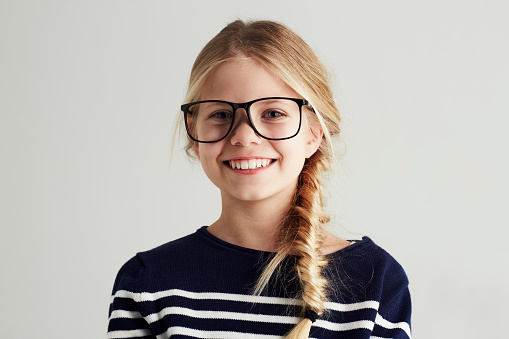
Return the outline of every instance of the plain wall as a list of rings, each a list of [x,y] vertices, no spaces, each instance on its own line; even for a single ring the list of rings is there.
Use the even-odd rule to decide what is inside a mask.
[[[413,338],[494,338],[508,332],[509,274],[507,270],[509,223],[507,215],[508,196],[509,56],[509,2],[489,0],[459,1],[273,1],[1,1],[0,6],[0,164],[1,338],[105,338],[111,289],[119,267],[136,253],[190,233],[214,221],[220,212],[219,192],[204,175],[199,164],[191,164],[177,146],[170,168],[170,147],[173,124],[183,98],[191,66],[200,49],[228,22],[237,18],[272,19],[283,22],[300,34],[335,72],[334,92],[344,119],[337,166],[328,184],[329,206],[337,233],[349,238],[367,235],[397,258],[408,273],[413,301]]]

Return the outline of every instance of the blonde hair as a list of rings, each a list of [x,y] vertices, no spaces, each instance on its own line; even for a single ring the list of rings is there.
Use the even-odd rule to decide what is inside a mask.
[[[299,258],[295,268],[301,287],[299,295],[303,302],[301,317],[307,311],[312,311],[319,315],[323,314],[328,282],[324,277],[322,270],[327,264],[327,260],[321,253],[320,248],[324,239],[324,226],[330,219],[324,211],[322,172],[329,169],[333,156],[331,137],[339,132],[340,117],[329,86],[329,77],[325,68],[311,48],[294,32],[282,24],[271,21],[257,21],[245,22],[238,20],[229,24],[205,45],[195,61],[191,73],[185,102],[197,101],[200,91],[209,74],[220,65],[228,61],[248,57],[259,62],[270,70],[304,98],[308,100],[312,111],[308,116],[320,124],[324,137],[318,149],[305,163],[299,177],[297,187],[292,204],[280,226],[279,243],[279,250],[266,267],[259,280],[255,289],[255,294],[260,294],[266,286],[270,278],[288,255],[295,254]],[[312,320],[305,318],[287,334],[287,338],[308,338]],[[190,156],[194,156],[192,149],[192,142],[189,138],[185,150]]]

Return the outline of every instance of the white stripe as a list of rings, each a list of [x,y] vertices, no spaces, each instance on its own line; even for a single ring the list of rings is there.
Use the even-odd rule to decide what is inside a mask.
[[[202,299],[223,300],[256,303],[272,304],[295,305],[302,305],[302,301],[293,299],[262,296],[245,295],[241,294],[235,294],[212,292],[193,292],[177,289],[172,289],[168,290],[153,293],[145,292],[137,293],[124,290],[119,290],[112,297],[111,303],[116,297],[129,298],[137,302],[150,301],[154,301],[165,297],[176,296],[185,297],[191,299]]]
[[[369,320],[362,320],[346,323],[334,323],[324,320],[317,320],[312,326],[319,327],[333,331],[346,331],[358,329],[367,329],[372,331],[374,326],[374,322]]]
[[[122,318],[135,319],[142,318],[142,315],[137,311],[117,310],[116,310],[112,312],[109,318],[109,320],[113,319]]]
[[[300,318],[296,317],[258,314],[231,312],[225,311],[204,311],[196,310],[180,307],[167,307],[160,312],[146,316],[145,318],[149,324],[161,319],[168,314],[176,314],[201,319],[221,319],[258,322],[273,323],[296,324]],[[375,322],[368,320],[362,320],[345,323],[335,323],[325,320],[319,319],[312,325],[332,331],[346,331],[358,329],[366,329],[373,331]],[[377,324],[389,329],[399,328],[406,332],[410,338],[410,333],[408,324],[404,322],[394,324],[384,319],[377,313],[376,320]]]
[[[165,316],[171,314],[176,314],[201,319],[214,319],[233,320],[271,323],[288,324],[296,324],[301,319],[297,317],[270,315],[261,314],[243,313],[224,311],[210,311],[196,310],[180,307],[168,307],[159,312],[151,314],[145,317],[145,320],[150,324],[161,319]],[[317,320],[313,325],[314,327],[318,327],[334,331],[346,331],[363,328],[372,331],[374,326],[374,321],[363,320],[346,323],[335,323],[324,320]]]
[[[269,339],[284,338],[280,336],[246,333],[226,331],[205,331],[181,327],[170,327],[167,331],[157,336],[157,339],[166,339],[174,335],[186,335],[201,338],[265,338]],[[336,324],[319,320],[313,324],[313,327],[319,327],[328,329],[334,331],[345,331],[362,328],[372,331],[374,324],[372,321],[359,321],[348,323]],[[254,321],[253,319],[247,319]],[[373,339],[378,337],[372,337]]]
[[[151,331],[146,329],[142,329],[140,330],[132,330],[118,331],[114,331],[108,332],[108,334],[107,338],[110,339],[115,339],[132,338],[141,337],[145,336],[152,335]]]
[[[282,323],[295,324],[299,321],[298,317],[258,314],[223,311],[212,311],[196,310],[180,307],[167,307],[160,311],[161,312],[151,314],[145,317],[145,320],[150,324],[161,319],[166,315],[173,314],[181,315],[201,319],[219,319],[238,320],[271,323]]]
[[[193,329],[182,327],[170,327],[165,333],[161,334],[156,337],[158,339],[166,339],[174,335],[184,335],[197,338],[243,338],[261,339],[259,338],[268,339],[281,339],[285,337],[279,336],[270,335],[247,333],[228,331],[206,331]]]
[[[233,301],[250,303],[269,304],[292,305],[302,305],[302,301],[294,299],[262,296],[245,295],[241,294],[235,294],[212,292],[193,292],[177,289],[170,289],[153,293],[145,292],[137,293],[124,290],[119,290],[112,296],[111,303],[116,298],[128,298],[137,302],[154,301],[165,297],[178,296],[193,299],[203,299]],[[324,305],[326,309],[345,312],[369,308],[378,310],[379,305],[378,301],[371,300],[357,303],[345,304],[327,301]]]
[[[408,336],[411,339],[411,333],[409,324],[405,322],[393,323],[385,319],[379,314],[377,312],[377,315],[375,321],[376,324],[385,328],[390,329],[395,329],[397,328],[403,330]]]
[[[379,306],[379,302],[373,300],[369,300],[367,301],[361,302],[348,304],[344,304],[326,301],[324,304],[324,308],[331,310],[344,312],[370,308],[373,309],[378,310]]]

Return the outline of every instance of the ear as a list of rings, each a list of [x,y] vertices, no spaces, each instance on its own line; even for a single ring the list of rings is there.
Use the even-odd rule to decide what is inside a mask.
[[[306,158],[309,158],[316,152],[320,145],[322,141],[323,137],[323,131],[319,124],[311,126],[310,127],[308,133],[308,139],[306,143]]]
[[[199,147],[199,143],[194,141],[193,142],[192,147],[198,159],[199,160],[200,160]]]

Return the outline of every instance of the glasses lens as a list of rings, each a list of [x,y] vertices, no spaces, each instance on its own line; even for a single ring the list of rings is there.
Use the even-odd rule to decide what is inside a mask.
[[[253,124],[258,133],[267,138],[274,139],[284,139],[294,136],[298,133],[301,121],[300,107],[295,101],[288,99],[265,99],[253,103],[250,108],[250,113]]]
[[[197,140],[207,142],[211,142],[219,140],[226,136],[231,125],[233,117],[233,108],[228,104],[220,102],[205,102],[207,103],[192,104],[186,113],[186,123],[191,137]]]

